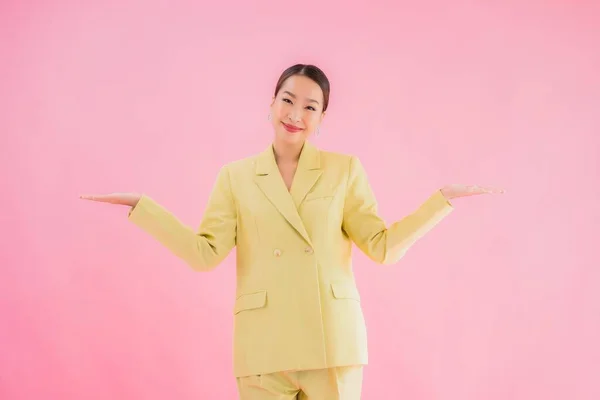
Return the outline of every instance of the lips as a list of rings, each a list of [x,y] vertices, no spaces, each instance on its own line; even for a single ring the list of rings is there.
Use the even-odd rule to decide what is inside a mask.
[[[296,133],[302,130],[302,128],[294,127],[296,126],[285,124],[287,123],[282,123],[284,127],[288,132],[292,133]]]

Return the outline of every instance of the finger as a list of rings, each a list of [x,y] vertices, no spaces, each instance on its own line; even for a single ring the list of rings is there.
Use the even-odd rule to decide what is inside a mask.
[[[484,189],[486,193],[493,194],[498,194],[505,193],[505,190],[500,188],[492,187],[485,187]]]
[[[498,194],[506,192],[502,189],[494,187],[487,186],[483,187],[478,185],[474,185],[470,188],[470,192],[474,192],[480,194]]]
[[[113,196],[109,195],[81,195],[80,198],[82,199],[94,201],[110,202],[111,201]]]

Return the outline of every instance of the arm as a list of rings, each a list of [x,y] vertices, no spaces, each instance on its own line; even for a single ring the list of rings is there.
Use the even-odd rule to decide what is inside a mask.
[[[452,206],[442,194],[441,191],[437,191],[431,196],[414,212],[387,227],[385,223],[378,214],[376,199],[369,184],[367,175],[360,161],[355,157],[351,157],[347,191],[344,210],[343,223],[343,229],[357,246],[362,251],[372,260],[381,264],[392,264],[398,262],[415,242],[424,235],[453,210]]]
[[[144,195],[135,207],[130,211],[129,220],[148,233],[178,257],[182,259],[196,271],[207,271],[213,269],[223,261],[236,244],[236,222],[237,218],[236,209],[232,195],[227,167],[223,167],[219,172],[198,230],[196,232],[184,225],[173,215],[150,198]]]

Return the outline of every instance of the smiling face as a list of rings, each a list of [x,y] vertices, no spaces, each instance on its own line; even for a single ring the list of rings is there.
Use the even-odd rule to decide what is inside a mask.
[[[321,123],[324,116],[323,108],[324,98],[322,89],[316,82],[305,76],[299,75],[295,75],[290,77],[284,82],[276,96],[273,99],[271,106],[271,119],[275,132],[275,140],[283,144],[290,145],[301,145],[317,128]]]

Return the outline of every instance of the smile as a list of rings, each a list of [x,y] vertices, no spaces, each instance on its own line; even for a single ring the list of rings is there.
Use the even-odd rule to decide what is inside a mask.
[[[283,123],[282,123],[284,127],[288,132],[292,133],[296,133],[303,130],[304,129],[300,128],[290,125]]]

